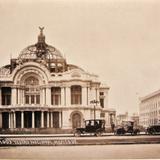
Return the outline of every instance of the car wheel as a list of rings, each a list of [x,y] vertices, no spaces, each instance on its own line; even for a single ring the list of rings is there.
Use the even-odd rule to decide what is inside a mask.
[[[121,135],[121,131],[119,130],[117,130],[116,133],[116,135],[120,136]]]
[[[102,136],[101,135],[101,132],[97,132],[96,135],[98,137]]]
[[[138,132],[136,131],[135,130],[133,135],[137,135]]]
[[[76,131],[74,134],[75,137],[80,137],[81,133],[80,131]]]

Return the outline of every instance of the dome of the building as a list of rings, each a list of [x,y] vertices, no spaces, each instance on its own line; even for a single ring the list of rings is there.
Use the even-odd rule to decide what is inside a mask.
[[[55,59],[63,59],[63,57],[59,50],[58,50],[54,47],[50,45],[45,44],[45,45],[44,49],[38,49],[37,44],[33,45],[31,45],[22,50],[18,58],[19,59],[33,59],[40,58]]]
[[[44,26],[43,28],[39,27],[40,29],[40,35],[38,37],[38,42],[36,44],[32,45],[29,46],[22,50],[18,58],[19,59],[35,59],[39,58],[48,59],[64,59],[62,55],[59,50],[58,50],[54,47],[45,43],[45,35],[44,37],[43,32]]]

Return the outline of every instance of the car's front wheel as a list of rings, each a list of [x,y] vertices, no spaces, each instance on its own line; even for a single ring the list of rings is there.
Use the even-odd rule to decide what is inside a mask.
[[[76,137],[80,137],[81,133],[80,131],[75,131],[74,136]]]
[[[102,133],[100,132],[96,132],[95,136],[96,135],[98,137],[102,136]]]

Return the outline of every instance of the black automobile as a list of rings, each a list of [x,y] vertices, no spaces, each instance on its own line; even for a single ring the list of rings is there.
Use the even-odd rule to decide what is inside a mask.
[[[85,120],[84,123],[85,127],[83,128],[76,128],[74,132],[74,133],[75,136],[79,136],[85,134],[93,134],[97,136],[101,136],[101,134],[105,132],[105,120],[97,119],[93,120],[95,119],[91,120],[93,119],[89,120]]]
[[[116,127],[114,133],[115,131],[115,135],[124,135],[128,133],[132,135],[138,135],[136,134],[140,133],[140,131],[138,127],[134,126],[134,121],[123,121],[122,124]]]
[[[147,134],[160,134],[160,124],[156,124],[158,125],[152,125],[147,128],[146,131]]]

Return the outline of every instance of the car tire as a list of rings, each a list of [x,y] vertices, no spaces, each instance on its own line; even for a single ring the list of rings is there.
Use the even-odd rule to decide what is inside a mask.
[[[101,132],[97,132],[95,135],[98,137],[102,136]]]
[[[80,137],[81,136],[81,132],[80,131],[76,131],[74,134],[75,137]]]
[[[137,133],[139,132],[135,131],[133,133],[134,136],[138,134]]]

